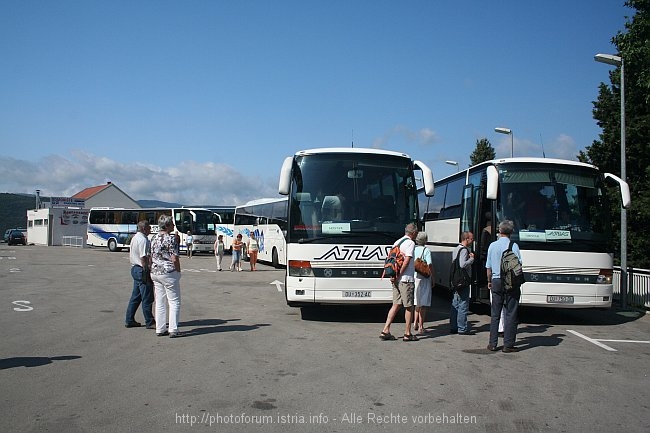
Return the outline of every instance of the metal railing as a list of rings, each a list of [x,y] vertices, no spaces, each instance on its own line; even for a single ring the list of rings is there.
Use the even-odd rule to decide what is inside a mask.
[[[62,245],[65,246],[83,248],[83,237],[79,236],[62,236]]]
[[[646,269],[628,268],[628,282],[626,302],[628,306],[631,306],[645,308],[650,308],[650,270]],[[614,299],[620,300],[620,267],[614,267],[613,280],[613,287]]]

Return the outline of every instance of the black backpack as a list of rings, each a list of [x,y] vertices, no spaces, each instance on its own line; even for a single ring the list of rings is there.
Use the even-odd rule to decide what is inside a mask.
[[[501,262],[501,278],[502,286],[505,291],[512,291],[520,288],[525,281],[523,270],[521,262],[517,256],[512,250],[514,242],[511,240],[507,249],[503,252]]]
[[[465,247],[459,249],[458,253],[456,257],[452,262],[450,270],[450,287],[454,292],[461,288],[469,286],[471,282],[471,278],[469,274],[466,269],[460,267],[459,259],[462,249],[468,249]]]

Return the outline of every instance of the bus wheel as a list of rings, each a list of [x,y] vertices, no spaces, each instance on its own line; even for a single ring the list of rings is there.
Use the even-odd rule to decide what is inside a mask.
[[[279,269],[279,263],[277,250],[274,248],[272,252],[272,266],[277,269],[278,267]]]
[[[114,252],[118,251],[116,239],[110,239],[108,242],[108,248],[110,252]]]

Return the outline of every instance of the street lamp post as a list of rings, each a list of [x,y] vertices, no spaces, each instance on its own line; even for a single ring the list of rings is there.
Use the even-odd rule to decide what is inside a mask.
[[[506,134],[511,136],[511,158],[513,157],[514,149],[514,138],[512,130],[508,128],[500,127],[495,127],[495,132],[503,134]]]
[[[625,102],[624,79],[624,61],[622,57],[608,54],[596,54],[593,59],[598,62],[621,67],[620,84],[620,109],[621,113],[620,146],[621,160],[620,164],[621,168],[621,179],[626,182],[626,154],[625,131]],[[628,284],[627,261],[627,226],[626,209],[622,205],[621,209],[620,234],[621,264],[620,285],[621,307],[626,309],[627,305],[627,288]]]
[[[458,173],[459,171],[459,163],[456,161],[450,160],[446,160],[445,163],[449,165],[456,166],[457,170]]]

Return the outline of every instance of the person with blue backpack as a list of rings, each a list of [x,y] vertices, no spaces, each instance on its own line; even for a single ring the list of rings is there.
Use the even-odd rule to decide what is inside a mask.
[[[502,351],[506,353],[516,352],[519,350],[515,345],[518,321],[518,309],[521,292],[519,286],[507,286],[506,281],[506,275],[502,275],[502,260],[505,252],[511,250],[521,263],[521,255],[518,245],[510,241],[510,237],[514,230],[514,223],[509,220],[504,220],[499,225],[499,237],[496,241],[491,243],[488,249],[486,263],[488,286],[492,295],[489,345],[486,347],[490,351],[496,351],[498,343],[498,328],[502,309],[505,309],[504,347]]]

